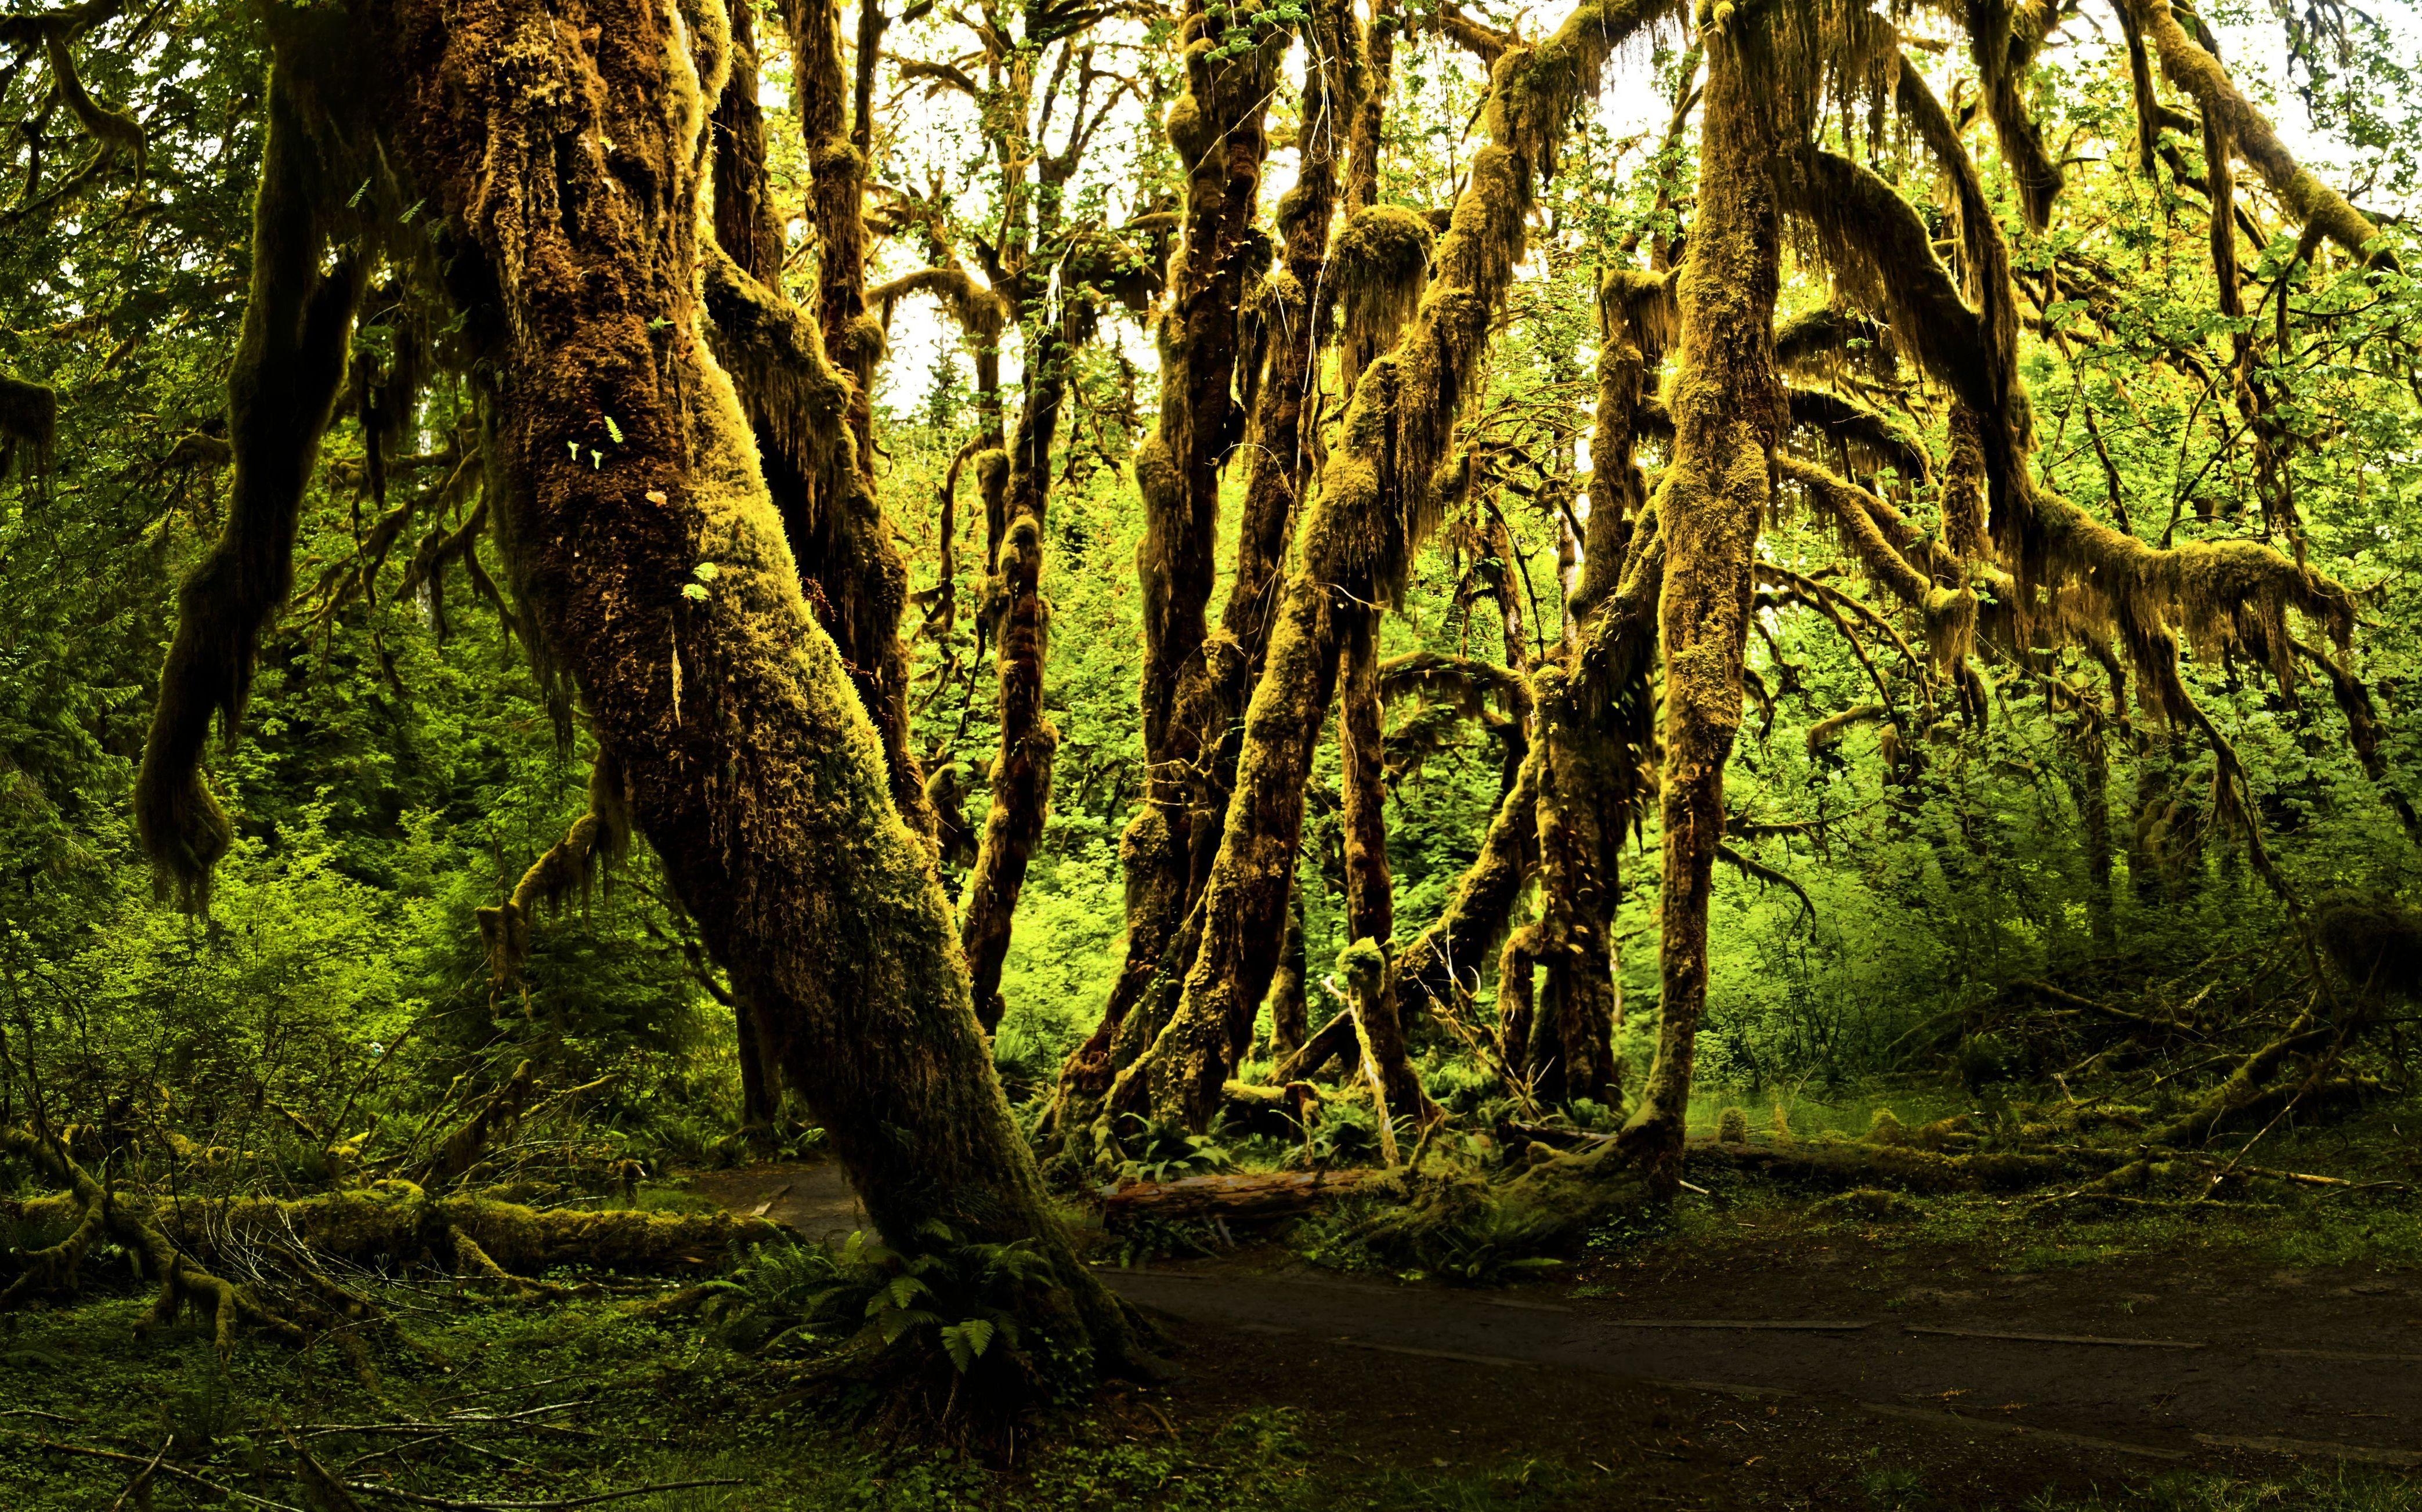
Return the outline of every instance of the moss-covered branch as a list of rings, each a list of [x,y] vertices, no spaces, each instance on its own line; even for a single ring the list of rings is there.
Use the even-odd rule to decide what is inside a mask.
[[[262,171],[253,213],[252,276],[242,337],[228,384],[235,477],[227,524],[220,541],[180,590],[178,632],[167,654],[135,795],[137,833],[163,882],[194,907],[205,901],[211,871],[231,842],[231,824],[201,777],[200,762],[214,716],[230,740],[242,724],[260,636],[291,590],[292,552],[300,505],[344,373],[353,321],[365,276],[359,254],[339,254],[332,271],[322,271],[328,237],[324,205],[341,200],[322,179],[308,124],[282,71],[272,71]]]

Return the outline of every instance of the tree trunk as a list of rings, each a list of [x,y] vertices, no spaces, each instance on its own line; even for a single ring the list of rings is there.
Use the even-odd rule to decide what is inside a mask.
[[[883,740],[894,803],[912,827],[930,838],[937,827],[923,792],[924,775],[908,744],[907,665],[897,629],[906,600],[906,570],[873,486],[869,395],[881,332],[864,313],[860,173],[839,123],[845,94],[829,4],[799,0],[789,16],[797,64],[796,99],[819,173],[810,203],[826,252],[818,307],[824,351],[850,382],[834,395],[849,430],[829,447],[801,447],[794,373],[765,370],[759,363],[727,360],[758,439],[761,462],[810,600],[840,648],[857,692]],[[731,78],[716,105],[714,223],[716,239],[734,263],[784,309],[784,237],[772,201],[752,25],[746,7],[733,13]],[[851,319],[835,324],[836,308],[852,310]]]
[[[777,1107],[762,1047],[762,1036],[755,1016],[745,1000],[734,999],[733,1006],[736,1022],[737,1052],[742,1090],[742,1127],[747,1128],[765,1128],[771,1126]]]
[[[936,1221],[964,1241],[1034,1241],[1048,1270],[1019,1309],[1074,1375],[1136,1356],[1125,1314],[1073,1256],[993,1072],[931,857],[893,806],[880,742],[829,636],[809,611],[733,386],[700,339],[695,231],[703,113],[725,79],[723,14],[598,0],[565,19],[533,4],[462,11],[431,0],[371,0],[339,56],[377,58],[384,146],[460,232],[453,276],[478,343],[501,464],[492,474],[536,621],[578,684],[604,746],[628,778],[633,815],[737,992],[752,1003],[786,1077],[821,1121],[886,1240],[915,1250]],[[601,454],[570,456],[567,438]]]
[[[1050,461],[1076,351],[1091,336],[1094,318],[1085,293],[1071,289],[1059,295],[1058,319],[1040,321],[1030,338],[1023,405],[1009,460],[999,542],[992,570],[997,584],[999,750],[992,765],[990,804],[981,846],[960,897],[961,931],[979,1019],[987,1034],[997,1029],[1005,1008],[999,987],[1023,881],[1046,816],[1059,734],[1045,707],[1044,680],[1047,654],[1049,607],[1041,591],[1046,516],[1051,480]]]
[[[1431,1107],[1409,1060],[1397,1004],[1393,969],[1386,953],[1393,945],[1394,910],[1385,823],[1383,715],[1378,687],[1376,637],[1378,611],[1357,610],[1344,633],[1340,730],[1345,786],[1343,817],[1348,935],[1357,947],[1367,941],[1376,949],[1371,966],[1356,987],[1356,1003],[1390,1110],[1426,1119]]]
[[[882,738],[893,799],[909,827],[929,839],[936,832],[932,807],[925,800],[925,775],[908,743],[908,647],[901,643],[901,615],[908,605],[908,569],[874,486],[874,371],[885,351],[883,323],[867,314],[865,162],[851,144],[844,117],[851,87],[841,67],[841,16],[836,0],[784,0],[799,128],[807,141],[808,214],[819,244],[814,313],[826,354],[850,383],[845,400],[845,455],[851,467],[801,480],[804,493],[785,507],[785,524],[816,606]],[[748,269],[767,289],[782,290],[778,262],[767,272]],[[733,81],[757,95],[753,71]],[[785,500],[784,480],[770,477],[778,501]],[[772,246],[783,249],[778,227]]]
[[[1282,946],[1279,967],[1266,1002],[1272,1026],[1272,1047],[1275,1058],[1283,1062],[1304,1044],[1308,1030],[1307,969],[1303,902],[1299,882],[1292,890],[1285,937]]]
[[[1179,662],[1170,745],[1194,753],[1185,778],[1184,811],[1140,815],[1122,847],[1127,863],[1129,936],[1124,965],[1101,1025],[1067,1061],[1045,1129],[1058,1140],[1093,1127],[1113,1081],[1159,1033],[1177,994],[1159,990],[1167,970],[1183,979],[1201,936],[1198,906],[1221,839],[1241,746],[1239,717],[1264,666],[1286,548],[1313,445],[1303,420],[1314,394],[1332,302],[1310,297],[1321,286],[1338,191],[1334,121],[1359,89],[1359,50],[1344,0],[1319,0],[1312,8],[1309,52],[1321,63],[1304,109],[1299,179],[1277,208],[1282,266],[1266,277],[1244,312],[1251,346],[1235,362],[1250,411],[1250,458],[1234,575],[1219,629],[1199,642],[1197,654]],[[1151,897],[1136,896],[1139,874],[1150,879]],[[1170,896],[1182,857],[1183,892]]]
[[[1615,1015],[1612,938],[1620,840],[1634,809],[1630,763],[1605,748],[1609,742],[1568,692],[1568,680],[1561,668],[1549,668],[1538,674],[1540,738],[1549,746],[1537,800],[1540,916],[1534,950],[1546,972],[1546,1000],[1534,1017],[1528,1042],[1534,1096],[1560,1104],[1585,1098],[1614,1108],[1623,1100],[1612,1042]]]
[[[1748,75],[1740,39],[1713,32],[1707,38],[1698,207],[1677,282],[1681,366],[1669,392],[1676,433],[1659,507],[1666,562],[1660,616],[1666,669],[1662,775],[1661,1009],[1657,1055],[1639,1107],[1625,1131],[1624,1148],[1659,1185],[1677,1179],[1697,1032],[1706,1003],[1706,928],[1713,860],[1723,833],[1723,773],[1741,713],[1755,537],[1771,492],[1771,455],[1783,428],[1781,394],[1773,367],[1772,317],[1778,284],[1778,213],[1769,169],[1775,155],[1760,88]]]

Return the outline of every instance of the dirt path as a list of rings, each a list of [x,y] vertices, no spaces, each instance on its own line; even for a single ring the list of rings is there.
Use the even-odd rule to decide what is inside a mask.
[[[1849,1246],[1778,1247],[1769,1259],[1627,1277],[1612,1286],[1480,1291],[1341,1277],[1270,1254],[1102,1273],[1130,1300],[1183,1321],[1195,1356],[1254,1339],[1249,1353],[1360,1355],[1381,1369],[1439,1375],[1475,1398],[1503,1395],[1506,1372],[1549,1371],[1693,1398],[1821,1408],[1828,1416],[1943,1429],[1968,1441],[2005,1440],[2038,1457],[2089,1456],[2157,1470],[2162,1463],[2281,1456],[2422,1468],[2422,1278],[2314,1269],[2246,1276],[2196,1267],[2149,1280],[2141,1267],[2015,1275],[1973,1272],[1956,1264],[1897,1266]],[[837,1165],[752,1168],[700,1178],[700,1191],[742,1211],[758,1209],[819,1239],[847,1233],[860,1219]]]

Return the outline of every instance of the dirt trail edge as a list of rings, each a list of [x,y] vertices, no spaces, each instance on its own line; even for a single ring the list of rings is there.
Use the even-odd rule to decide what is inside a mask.
[[[1789,1274],[1645,1276],[1613,1295],[1568,1297],[1546,1287],[1488,1291],[1339,1277],[1290,1266],[1255,1269],[1246,1260],[1103,1270],[1122,1296],[1193,1326],[1500,1370],[1546,1368],[1754,1399],[1824,1398],[1895,1421],[1929,1422],[1971,1435],[2006,1435],[2157,1462],[2203,1459],[2216,1450],[2422,1468],[2422,1279],[2302,1271],[2255,1279],[2197,1274],[2131,1280],[2162,1290],[2126,1293],[2090,1275],[1964,1278],[1961,1286],[1895,1287],[1821,1251],[1798,1259]],[[858,1225],[855,1203],[835,1164],[750,1168],[699,1177],[702,1194],[829,1242]]]

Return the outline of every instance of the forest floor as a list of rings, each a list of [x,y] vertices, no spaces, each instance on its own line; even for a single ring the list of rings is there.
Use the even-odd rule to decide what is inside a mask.
[[[1135,1258],[1133,1238],[1101,1237],[1105,1279],[1163,1321],[1184,1378],[1163,1387],[1110,1387],[1085,1408],[1030,1426],[1006,1466],[888,1438],[830,1387],[800,1389],[691,1315],[657,1315],[648,1305],[678,1283],[609,1280],[582,1293],[516,1300],[428,1282],[364,1277],[392,1322],[367,1339],[370,1378],[324,1339],[301,1351],[252,1335],[222,1364],[194,1320],[136,1338],[145,1289],[96,1267],[85,1297],[0,1316],[0,1510],[325,1506],[297,1482],[298,1441],[356,1488],[359,1507],[552,1507],[650,1486],[666,1488],[593,1504],[648,1512],[1184,1512],[1450,1509],[1817,1508],[1860,1512],[2422,1511],[2422,1206],[2406,1194],[2344,1194],[2090,1219],[1991,1197],[1929,1198],[1908,1222],[1850,1221],[1761,1181],[1711,1179],[1656,1229],[1603,1233],[1552,1281],[1486,1289],[1314,1268],[1275,1237]],[[765,1212],[819,1239],[858,1227],[855,1199],[825,1162],[700,1172],[653,1199]],[[2372,1134],[2267,1153],[2300,1169],[2414,1178],[2412,1142],[2385,1114]],[[163,1449],[179,1471],[131,1495],[143,1466]]]
[[[1295,1415],[1313,1455],[1392,1506],[1385,1486],[1400,1486],[1411,1506],[1490,1503],[1546,1475],[1552,1505],[1939,1507],[2147,1505],[2422,1506],[2422,1219],[2406,1196],[2090,1217],[2055,1217],[2025,1199],[1928,1198],[1917,1221],[1849,1223],[1813,1215],[1804,1197],[1737,1181],[1686,1204],[1662,1231],[1612,1236],[1554,1284],[1484,1290],[1315,1268],[1278,1243],[1247,1243],[1102,1272],[1172,1331],[1185,1378],[1170,1390],[1127,1396],[1175,1432],[1275,1408]],[[854,1199],[831,1165],[751,1167],[699,1177],[700,1194],[827,1239],[857,1225]],[[2389,1148],[2340,1138],[2335,1161],[2300,1151],[2304,1163],[2376,1171],[2402,1133],[2384,1125]]]

